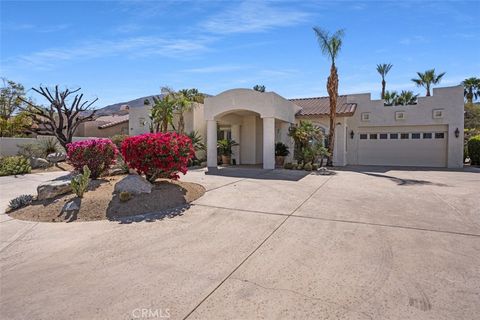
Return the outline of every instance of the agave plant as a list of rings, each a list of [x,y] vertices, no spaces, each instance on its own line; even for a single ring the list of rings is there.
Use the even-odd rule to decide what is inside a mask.
[[[25,195],[21,195],[13,199],[9,202],[9,207],[11,210],[15,210],[26,206],[30,204],[34,199],[35,198],[31,195],[23,194]]]

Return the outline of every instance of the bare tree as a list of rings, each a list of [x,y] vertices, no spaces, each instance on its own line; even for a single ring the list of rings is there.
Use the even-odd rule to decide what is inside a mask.
[[[36,92],[48,100],[51,106],[47,107],[38,106],[33,103],[22,98],[22,101],[30,107],[26,110],[33,121],[38,127],[34,131],[46,131],[54,135],[62,146],[66,149],[66,145],[72,142],[73,135],[80,124],[89,121],[93,121],[96,111],[89,108],[99,99],[97,98],[91,102],[87,101],[82,102],[83,94],[76,94],[81,88],[73,90],[66,89],[61,92],[57,85],[53,94],[47,87],[31,88]],[[75,95],[71,103],[69,97],[75,93]],[[84,114],[88,111],[88,115]]]

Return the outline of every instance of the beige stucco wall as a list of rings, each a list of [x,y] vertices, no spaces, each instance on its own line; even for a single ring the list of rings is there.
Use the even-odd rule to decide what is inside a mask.
[[[432,97],[419,97],[417,105],[403,106],[384,106],[383,100],[371,100],[371,94],[356,94],[347,96],[348,102],[357,104],[357,109],[352,117],[337,117],[334,161],[335,165],[347,165],[366,164],[359,161],[360,157],[367,160],[370,155],[371,164],[390,163],[394,165],[411,165],[411,158],[405,156],[407,153],[418,156],[418,163],[425,166],[447,166],[451,168],[463,167],[463,114],[464,110],[463,93],[463,87],[459,86],[454,87],[434,88]],[[395,141],[395,143],[379,142],[381,149],[365,150],[366,145],[360,150],[359,133],[374,133],[376,132],[396,132],[400,133],[427,132],[447,132],[445,157],[437,140],[433,145],[426,141]],[[329,122],[328,116],[297,117],[297,123],[302,119],[309,120],[323,128],[328,134]],[[444,117],[440,119],[433,118],[433,111],[441,108],[444,112]],[[406,115],[406,120],[395,120],[395,112],[404,111]],[[369,121],[361,121],[361,113],[369,113],[370,117]],[[460,137],[456,139],[454,131],[458,128]],[[350,134],[353,129],[355,138],[351,139]]]
[[[40,140],[45,139],[55,139],[55,136],[43,136],[39,135],[35,138],[20,138],[0,137],[0,156],[12,156],[17,155],[19,150],[19,146],[29,144],[35,144],[40,143]],[[99,137],[73,137],[72,140],[73,142],[86,140],[98,138]],[[58,144],[58,147],[61,148],[60,144]]]
[[[205,120],[215,120],[215,118],[236,110],[245,110],[259,113],[261,118],[270,117],[292,123],[294,123],[295,119],[294,114],[300,110],[300,108],[291,102],[273,92],[259,92],[249,89],[232,89],[221,93],[217,96],[205,98],[205,105],[208,106],[205,110]]]
[[[129,134],[129,126],[128,122],[121,123],[114,126],[109,127],[101,129],[99,127],[107,122],[92,121],[90,122],[86,122],[81,124],[75,134],[75,136],[82,137],[111,137],[118,134]]]
[[[348,95],[348,102],[353,102],[358,104],[357,109],[353,117],[347,118],[347,126],[356,133],[367,130],[365,128],[380,130],[391,130],[387,127],[394,127],[394,131],[398,131],[398,127],[402,127],[409,132],[420,131],[441,131],[445,130],[447,134],[447,166],[450,168],[458,168],[463,166],[463,149],[464,109],[463,86],[453,86],[455,87],[434,88],[430,97],[419,97],[417,105],[403,106],[395,106],[385,107],[382,100],[371,100],[369,94]],[[355,139],[347,138],[347,149],[352,150],[347,153],[347,164],[357,164],[358,154],[358,134],[355,134]],[[419,143],[415,145],[411,144],[403,151],[413,153],[424,148],[423,143]],[[399,152],[395,149],[402,148],[397,144],[385,144],[384,149],[384,153]],[[406,115],[406,120],[395,120],[395,113],[399,111],[403,111]],[[433,116],[433,112],[438,109],[443,110],[444,117],[436,120]],[[364,121],[361,120],[361,113],[370,113],[370,121]],[[458,139],[454,133],[457,128],[460,131]],[[433,164],[437,163],[437,159],[432,159]],[[431,157],[437,157],[434,153]]]

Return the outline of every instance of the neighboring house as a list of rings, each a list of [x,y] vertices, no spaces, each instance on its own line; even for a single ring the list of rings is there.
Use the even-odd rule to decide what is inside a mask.
[[[459,168],[463,166],[463,134],[464,128],[463,111],[464,103],[462,86],[434,88],[432,97],[419,97],[417,105],[397,106],[384,106],[383,100],[371,100],[371,94],[357,94],[338,96],[334,161],[335,166],[356,165],[378,165],[440,167]],[[259,92],[248,89],[232,89],[215,96],[206,98],[204,103],[185,115],[186,121],[186,132],[196,130],[207,140],[207,162],[209,167],[217,167],[217,152],[216,141],[220,138],[231,138],[240,144],[235,148],[233,157],[237,164],[263,164],[264,169],[274,169],[274,142],[285,142],[293,152],[293,140],[288,136],[289,128],[304,119],[312,121],[328,135],[329,123],[329,101],[327,97],[296,99],[286,99],[274,92]],[[129,135],[134,135],[149,132],[149,106],[130,108]]]
[[[85,122],[79,125],[75,133],[75,136],[80,137],[111,137],[118,134],[122,134],[129,135],[129,115],[120,115],[101,116],[92,121]]]

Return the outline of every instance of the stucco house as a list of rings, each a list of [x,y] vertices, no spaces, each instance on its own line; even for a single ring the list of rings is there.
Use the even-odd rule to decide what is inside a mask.
[[[433,95],[429,97],[418,97],[418,104],[403,106],[385,106],[383,100],[372,100],[370,94],[361,94],[341,95],[338,100],[335,145],[333,160],[335,166],[355,165],[380,165],[438,167],[459,168],[463,166],[463,146],[464,114],[463,86],[433,88]],[[329,104],[328,97],[321,97],[297,99],[287,99],[274,92],[259,92],[248,89],[232,89],[211,97],[206,97],[204,103],[185,115],[187,131],[197,130],[206,140],[208,167],[217,167],[217,150],[216,141],[220,138],[231,138],[240,144],[234,148],[233,158],[237,164],[262,164],[264,169],[273,169],[275,165],[274,156],[274,143],[279,142],[287,143],[293,151],[293,140],[288,136],[289,128],[304,119],[310,120],[328,134],[329,122]],[[129,130],[130,135],[134,135],[149,132],[149,105],[130,109]]]
[[[129,134],[129,114],[125,115],[113,115],[99,116],[93,121],[84,122],[80,124],[75,132],[74,136],[79,137],[111,137],[115,135],[124,134]]]

